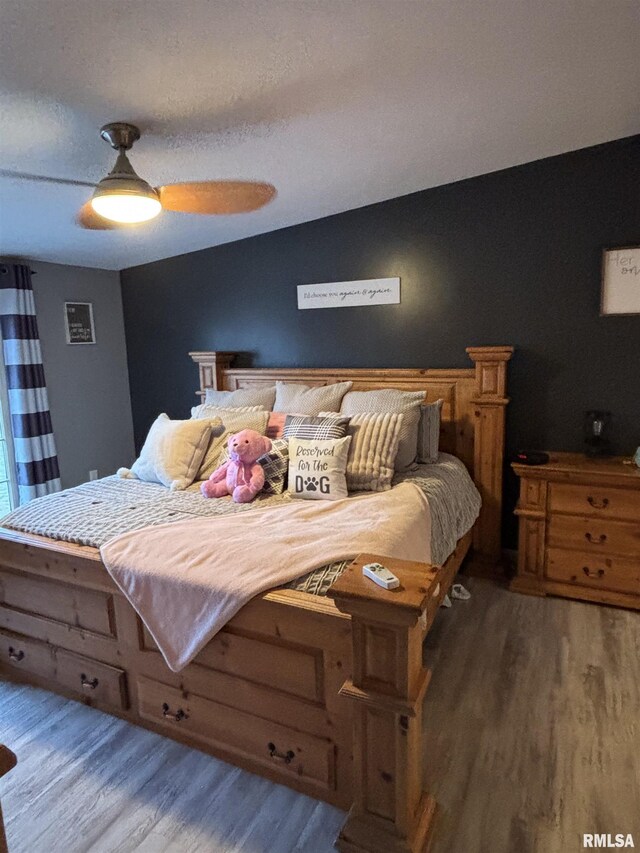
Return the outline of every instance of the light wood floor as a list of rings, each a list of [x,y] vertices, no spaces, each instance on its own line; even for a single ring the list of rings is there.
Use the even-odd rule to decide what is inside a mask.
[[[425,648],[426,661],[436,667],[426,701],[427,786],[441,803],[431,853],[570,853],[582,850],[582,832],[634,833],[635,848],[640,846],[640,614],[580,603],[515,595],[484,581],[469,581],[474,597],[442,612]],[[0,782],[10,853],[64,853],[132,851],[162,853],[328,853],[344,817],[341,812],[109,716],[36,689],[0,683],[0,739],[17,753],[20,763]]]

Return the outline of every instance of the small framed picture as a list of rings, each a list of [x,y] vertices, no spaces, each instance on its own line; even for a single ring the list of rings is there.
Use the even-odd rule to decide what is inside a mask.
[[[609,248],[603,250],[602,272],[601,315],[640,314],[640,246],[630,246],[631,247]]]
[[[92,303],[65,302],[64,308],[65,314],[66,340],[68,344],[96,344],[93,314]]]

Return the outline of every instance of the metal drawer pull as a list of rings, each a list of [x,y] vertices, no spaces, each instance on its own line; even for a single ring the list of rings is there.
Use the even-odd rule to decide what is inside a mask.
[[[584,565],[583,571],[586,576],[592,578],[601,578],[605,575],[605,570],[601,568],[594,570],[588,569],[590,568]]]
[[[600,501],[599,501],[591,496],[588,496],[587,499],[588,503],[594,508],[603,509],[607,508],[609,504],[609,499],[605,497]]]
[[[295,757],[295,753],[291,750],[289,750],[285,753],[279,752],[276,747],[274,743],[271,742],[267,744],[269,752],[270,757],[279,759],[283,760],[286,765],[290,764]]]
[[[170,707],[167,703],[163,703],[162,708],[163,716],[167,719],[169,719],[175,722],[179,722],[184,719],[188,719],[188,714],[180,707],[175,714],[170,712]]]
[[[84,690],[85,689],[95,690],[98,686],[99,682],[98,678],[89,679],[83,672],[80,676],[81,684]]]
[[[25,655],[24,651],[20,650],[16,652],[13,647],[8,647],[8,655],[11,660],[16,662],[20,662],[24,659]]]
[[[585,537],[588,542],[592,544],[603,544],[607,539],[607,534],[602,534],[598,537],[593,536],[590,532],[585,533]]]

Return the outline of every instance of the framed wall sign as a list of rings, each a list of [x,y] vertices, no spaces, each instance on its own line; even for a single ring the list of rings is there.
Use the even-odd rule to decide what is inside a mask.
[[[640,314],[640,246],[633,246],[607,249],[603,250],[602,274],[601,315]]]
[[[65,302],[64,308],[65,314],[66,339],[68,344],[96,344],[93,316],[92,303]]]
[[[400,277],[369,280],[301,285],[297,286],[298,309],[331,308],[392,304],[400,304]]]

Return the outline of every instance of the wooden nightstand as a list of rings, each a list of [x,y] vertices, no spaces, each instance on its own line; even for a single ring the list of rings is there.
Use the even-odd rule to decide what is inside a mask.
[[[623,463],[623,458],[590,458],[580,454],[552,453],[549,463],[541,466],[511,465],[520,479],[520,497],[515,511],[519,518],[519,543],[517,572],[510,587],[519,592],[542,595],[553,594],[640,610],[640,469]]]

